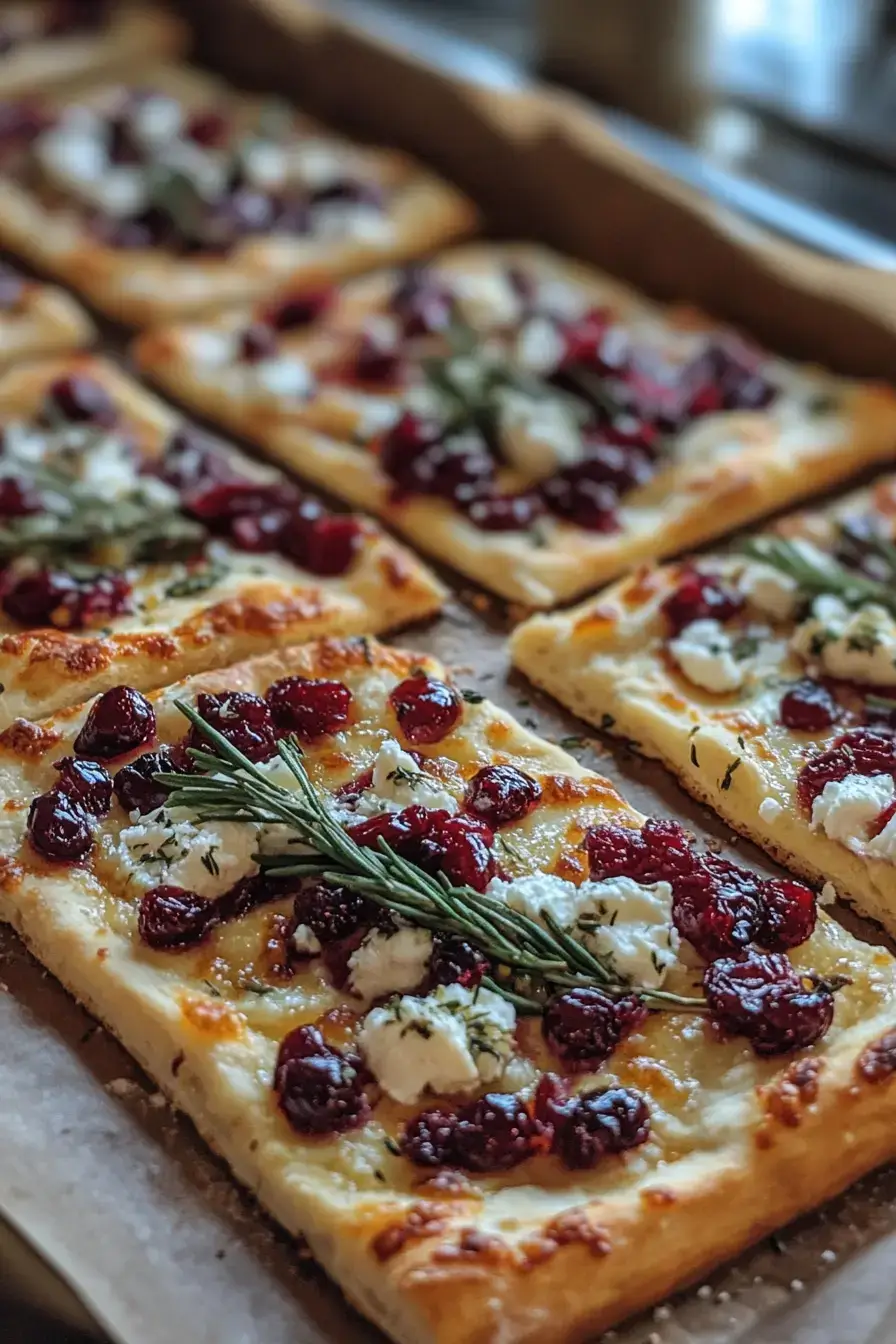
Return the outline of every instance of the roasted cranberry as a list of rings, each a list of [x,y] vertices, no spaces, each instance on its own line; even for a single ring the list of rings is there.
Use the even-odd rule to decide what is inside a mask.
[[[408,1122],[401,1137],[400,1146],[403,1154],[416,1165],[428,1167],[452,1164],[459,1160],[455,1144],[455,1140],[459,1119],[456,1113],[438,1109],[423,1111]]]
[[[166,789],[154,780],[153,775],[167,773],[185,773],[191,769],[191,760],[183,747],[164,747],[159,752],[146,753],[119,769],[115,774],[113,784],[115,795],[125,811],[146,815],[164,804],[168,795]]]
[[[520,1099],[514,1094],[490,1093],[461,1110],[454,1135],[454,1147],[459,1165],[468,1170],[481,1173],[504,1171],[516,1166],[532,1154],[534,1141],[538,1134],[538,1128]]]
[[[259,191],[248,188],[238,188],[209,206],[201,227],[201,238],[184,239],[188,250],[209,250],[224,253],[244,238],[270,231],[275,221],[275,205],[271,197]]]
[[[28,836],[34,849],[45,858],[62,862],[74,862],[84,857],[92,847],[95,818],[88,813],[83,806],[71,797],[60,783],[34,799],[30,807],[27,825]]]
[[[136,749],[152,739],[156,730],[155,714],[151,704],[140,692],[126,685],[119,685],[102,694],[93,702],[86,719],[74,743],[76,755],[102,759],[111,759]]]
[[[400,730],[407,741],[418,745],[435,743],[445,738],[455,727],[461,718],[463,702],[457,691],[445,682],[422,674],[410,677],[395,686],[389,695],[389,702],[396,716]]]
[[[461,449],[449,442],[437,442],[408,458],[398,473],[390,470],[390,474],[402,491],[432,495],[447,499],[458,506],[467,507],[489,490],[494,478],[495,468],[494,459],[485,449],[477,445]]]
[[[7,266],[0,264],[0,309],[4,312],[11,312],[19,307],[25,294],[26,284],[25,279]]]
[[[758,1055],[776,1055],[812,1045],[826,1033],[832,1022],[834,1010],[834,992],[842,982],[824,981],[813,975],[798,973],[784,954],[760,953],[752,950],[741,960],[725,958],[713,962],[704,973],[704,990],[713,1020],[726,1031],[746,1036]]]
[[[434,942],[430,963],[430,976],[434,984],[459,984],[466,988],[475,989],[490,970],[488,958],[470,943],[457,935],[438,935]]]
[[[261,514],[273,508],[284,508],[294,505],[298,499],[298,491],[291,483],[284,481],[261,483],[247,479],[233,477],[222,481],[203,482],[194,489],[185,491],[182,497],[182,506],[188,513],[204,522],[211,523],[227,522],[244,514]]]
[[[146,945],[156,950],[181,950],[198,944],[204,940],[215,923],[216,911],[214,903],[196,893],[171,885],[161,885],[148,892],[141,898],[137,924],[139,937]]]
[[[785,879],[768,879],[763,882],[761,890],[762,912],[760,924],[756,936],[756,941],[769,951],[778,952],[797,947],[806,941],[812,934],[816,924],[817,912],[815,895],[808,887],[797,881]]]
[[[118,421],[118,410],[109,392],[96,380],[86,375],[73,374],[58,378],[52,382],[47,392],[44,414],[52,419],[60,416],[69,422],[94,424],[103,428],[111,428]]]
[[[485,531],[513,531],[530,529],[538,518],[544,514],[545,506],[543,498],[533,491],[514,495],[487,491],[474,497],[466,506],[467,517],[473,525]]]
[[[719,577],[694,570],[687,570],[682,576],[676,589],[664,599],[661,608],[670,626],[672,635],[676,635],[692,622],[703,619],[713,619],[723,622],[740,612],[744,604],[744,599],[740,594],[726,586]]]
[[[7,615],[24,625],[30,626],[53,625],[70,627],[72,623],[68,618],[70,613],[79,607],[80,590],[77,581],[64,571],[40,570],[13,581],[12,585],[3,593],[2,606]]]
[[[507,765],[492,765],[481,768],[467,783],[465,794],[465,808],[486,822],[493,830],[520,820],[528,814],[540,801],[542,790],[537,781],[515,767]]]
[[[694,868],[691,874],[678,877],[673,884],[673,919],[678,932],[692,944],[701,956],[708,960],[737,953],[757,936],[762,917],[762,879],[756,874],[714,856],[694,856]]]
[[[352,363],[352,373],[355,378],[365,383],[394,385],[400,381],[404,367],[404,361],[401,349],[390,333],[381,334],[378,330],[371,329],[362,333],[359,339]]]
[[[640,829],[610,824],[594,827],[586,834],[586,849],[589,857],[591,878],[597,881],[627,875],[642,884],[649,885],[662,880],[673,882],[677,877],[689,875],[694,871],[696,859],[685,829],[678,822],[651,818]]]
[[[323,577],[338,577],[351,569],[362,550],[366,533],[360,520],[350,515],[325,515],[310,523],[293,528],[290,523],[281,544],[289,555],[312,574]]]
[[[40,511],[42,506],[40,497],[30,482],[20,477],[3,475],[0,479],[0,517],[7,518],[26,516]]]
[[[563,469],[542,484],[542,493],[548,508],[558,516],[584,529],[600,533],[611,533],[619,530],[618,495],[615,489],[604,482],[592,480],[580,464]]]
[[[351,691],[343,682],[325,679],[310,679],[299,676],[290,676],[273,683],[266,692],[265,699],[273,715],[278,731],[285,733],[295,733],[305,741],[333,733],[344,727],[348,720],[352,699]]]
[[[627,333],[619,326],[614,324],[612,314],[607,309],[593,309],[584,316],[567,324],[563,330],[565,346],[562,362],[562,367],[581,366],[605,376],[621,376],[626,370],[630,361],[631,347]]]
[[[419,268],[410,268],[404,275],[393,295],[390,305],[401,321],[405,337],[414,337],[441,332],[451,324],[454,306],[454,300],[448,287],[427,271]]]
[[[548,1133],[556,1135],[570,1114],[574,1099],[570,1098],[568,1085],[566,1081],[555,1074],[549,1072],[542,1075],[536,1087],[533,1106],[534,1117]]]
[[[291,330],[309,325],[321,317],[334,301],[334,291],[330,288],[322,288],[284,297],[265,311],[264,321],[279,331]]]
[[[439,440],[441,429],[436,423],[405,411],[395,424],[385,435],[380,446],[380,464],[384,472],[400,485],[407,489],[415,488],[416,477],[411,473],[411,463],[421,454]]]
[[[166,445],[161,464],[162,479],[179,491],[192,491],[210,484],[234,479],[234,471],[219,442],[210,435],[191,426],[183,426],[175,431]]]
[[[870,776],[880,774],[887,774],[896,779],[896,735],[882,728],[863,727],[849,730],[836,739],[832,747],[808,761],[801,771],[797,783],[797,797],[802,807],[810,812],[815,799],[821,794],[828,782],[839,781],[853,773]]]
[[[587,454],[578,469],[580,476],[598,484],[603,483],[610,485],[617,493],[621,494],[644,484],[654,475],[655,466],[650,456],[641,450],[599,441],[603,436],[599,430],[596,441],[589,443]]]
[[[131,118],[126,111],[113,117],[107,123],[107,151],[110,162],[119,165],[140,165],[144,160],[144,149],[134,132]]]
[[[377,847],[381,838],[392,848],[401,852],[408,844],[425,839],[450,816],[446,811],[431,810],[415,805],[404,809],[398,813],[384,813],[348,827],[348,833],[357,844],[363,847]]]
[[[376,920],[378,910],[357,893],[346,888],[334,886],[319,878],[307,878],[301,882],[294,901],[294,917],[297,925],[306,925],[324,946],[348,938]]]
[[[272,327],[262,322],[253,322],[241,332],[239,340],[239,358],[245,362],[254,363],[275,356],[278,350],[278,343],[276,333]]]
[[[695,363],[705,377],[711,379],[719,391],[722,410],[761,410],[768,406],[777,394],[777,390],[761,371],[761,354],[734,336],[728,336],[710,343]]]
[[[262,698],[251,693],[235,691],[215,694],[203,693],[199,695],[196,706],[198,713],[232,745],[252,762],[268,761],[276,752],[276,733],[270,708]],[[198,728],[193,727],[188,742],[195,747],[208,748],[208,741]]]
[[[281,1109],[292,1127],[301,1134],[322,1134],[342,1132],[365,1123],[370,1113],[370,1106],[364,1089],[357,1059],[327,1045],[316,1027],[299,1026],[288,1034],[281,1043],[275,1068],[273,1086]]]
[[[660,435],[655,425],[641,417],[622,412],[602,421],[599,432],[600,437],[604,442],[625,448],[638,449],[649,458],[655,460],[660,449]]]
[[[582,987],[569,990],[554,996],[546,1006],[543,1021],[543,1032],[549,1044],[571,1072],[589,1071],[595,1069],[611,1055],[622,1039],[645,1020],[648,1011],[636,996],[630,995],[614,1000],[598,989]]]
[[[250,553],[261,553],[275,551],[281,548],[282,541],[290,523],[290,510],[280,508],[258,513],[240,515],[231,521],[229,529],[229,539],[236,548]]]
[[[497,863],[492,847],[494,843],[494,834],[485,823],[474,818],[458,816],[448,818],[438,829],[435,836],[436,843],[442,848],[441,870],[454,885],[469,886],[478,891],[484,891],[496,871]]]
[[[75,802],[82,806],[95,817],[104,817],[110,810],[112,799],[112,780],[105,768],[97,762],[66,756],[56,762],[54,767],[61,775],[57,786]]]
[[[574,1169],[591,1169],[607,1154],[617,1154],[645,1143],[650,1136],[650,1116],[646,1101],[637,1091],[623,1087],[613,1087],[603,1090],[581,1094],[574,1099],[564,1122],[555,1131],[554,1149],[567,1167]]]
[[[223,112],[212,108],[194,111],[187,119],[182,132],[184,137],[206,148],[216,148],[222,146],[230,135],[230,122],[228,116]]]
[[[792,685],[782,697],[780,704],[780,723],[789,729],[798,731],[819,732],[833,725],[840,716],[840,708],[835,698],[826,686],[810,678],[805,678]]]

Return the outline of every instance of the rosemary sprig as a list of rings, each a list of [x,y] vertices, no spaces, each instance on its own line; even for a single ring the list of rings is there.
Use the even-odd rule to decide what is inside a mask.
[[[544,911],[547,928],[493,897],[466,886],[453,886],[443,875],[431,876],[390,849],[381,839],[379,850],[359,847],[328,810],[303,767],[301,749],[295,739],[280,741],[277,750],[297,782],[295,791],[275,783],[187,704],[176,700],[178,709],[210,744],[208,750],[191,747],[191,754],[205,775],[156,775],[169,792],[168,806],[185,810],[201,821],[231,821],[285,825],[295,832],[297,841],[315,852],[298,856],[257,856],[259,863],[279,876],[318,875],[338,885],[346,886],[414,924],[438,932],[456,934],[472,942],[495,963],[510,972],[510,985],[496,978],[491,986],[516,1003],[525,1002],[529,1012],[539,1012],[546,995],[557,989],[596,985],[611,994],[639,993],[649,1007],[703,1012],[704,1000],[619,982],[610,965],[572,938]]]
[[[776,569],[794,580],[802,596],[806,598],[829,594],[839,597],[848,607],[857,607],[868,602],[876,603],[896,616],[896,592],[890,584],[854,572],[829,555],[809,544],[766,534],[747,540],[742,547],[743,553]]]

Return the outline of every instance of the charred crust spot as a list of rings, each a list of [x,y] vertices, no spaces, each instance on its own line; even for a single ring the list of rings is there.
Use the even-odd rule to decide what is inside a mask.
[[[372,1239],[371,1248],[380,1261],[389,1260],[401,1251],[409,1242],[440,1235],[446,1228],[452,1211],[450,1206],[439,1204],[426,1204],[420,1203],[412,1206],[401,1219],[386,1226]]]
[[[458,1260],[476,1261],[480,1263],[498,1264],[510,1260],[510,1248],[501,1238],[472,1227],[461,1229],[457,1244],[440,1246],[433,1252],[433,1260],[443,1262]]]
[[[25,757],[40,757],[57,745],[63,734],[53,729],[48,729],[25,718],[16,718],[0,735],[0,748]]]
[[[586,1209],[571,1209],[559,1215],[547,1223],[543,1230],[544,1240],[553,1242],[558,1247],[574,1244],[581,1244],[587,1247],[593,1256],[603,1256],[610,1253],[612,1245],[609,1235],[606,1230],[591,1222]]]
[[[634,573],[631,579],[623,588],[619,595],[620,602],[629,610],[633,610],[643,605],[653,597],[663,587],[664,579],[660,571],[648,565],[641,565]]]
[[[336,610],[339,604],[327,602],[320,590],[308,590],[290,597],[282,596],[264,601],[238,597],[218,603],[202,611],[196,619],[179,630],[198,644],[207,643],[213,639],[236,633],[262,634],[267,635],[282,633],[296,625],[318,620],[330,610]]]
[[[24,875],[24,869],[16,860],[9,856],[0,856],[0,885],[9,891],[20,884]]]
[[[202,995],[185,994],[181,1000],[181,1012],[188,1023],[201,1032],[223,1038],[235,1038],[241,1034],[244,1023],[244,1017],[224,1001],[213,1001]]]
[[[818,1093],[818,1080],[825,1062],[819,1058],[808,1057],[793,1061],[779,1078],[767,1085],[758,1089],[760,1100],[767,1114],[788,1127],[796,1127],[801,1123],[803,1111],[816,1100]],[[896,1035],[894,1035],[894,1047],[896,1047]]]
[[[610,782],[597,776],[588,776],[582,779],[564,774],[550,774],[541,778],[542,794],[541,805],[566,805],[588,802],[618,808],[625,806],[616,790]]]
[[[896,1071],[896,1031],[892,1031],[866,1047],[857,1060],[857,1070],[861,1078],[868,1082],[875,1083],[888,1081]]]
[[[649,1187],[642,1191],[641,1198],[644,1204],[652,1208],[665,1208],[674,1205],[677,1201],[677,1197],[673,1191],[665,1187]]]
[[[598,604],[586,612],[575,624],[573,628],[573,634],[577,637],[590,637],[611,633],[618,621],[618,612],[608,604]]]
[[[482,1195],[479,1189],[473,1185],[465,1173],[449,1168],[444,1168],[434,1175],[421,1182],[416,1188],[417,1193],[425,1197],[447,1197],[466,1199],[481,1199]]]
[[[388,587],[398,590],[405,588],[411,583],[414,577],[414,568],[408,557],[398,551],[388,550],[379,559],[379,568]]]

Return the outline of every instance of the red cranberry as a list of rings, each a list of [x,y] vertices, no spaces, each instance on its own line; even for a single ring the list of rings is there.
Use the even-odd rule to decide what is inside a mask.
[[[41,499],[31,483],[20,477],[4,476],[0,478],[0,517],[7,518],[27,516],[40,511],[42,507]]]
[[[357,1059],[327,1045],[316,1027],[299,1026],[288,1034],[281,1043],[275,1068],[273,1085],[281,1109],[293,1129],[302,1134],[315,1135],[338,1133],[360,1126],[369,1118],[370,1106],[363,1084]]]
[[[445,682],[422,674],[410,677],[395,686],[389,696],[390,704],[396,716],[401,733],[407,741],[417,745],[431,744],[440,741],[452,732],[462,716],[463,701],[457,691]]]
[[[735,591],[727,587],[719,577],[688,569],[682,576],[676,589],[664,599],[661,608],[670,626],[672,635],[677,635],[692,622],[703,619],[714,619],[723,622],[740,612],[744,604],[744,598]]]
[[[611,533],[619,530],[618,495],[615,489],[606,483],[592,480],[580,464],[566,468],[544,482],[542,486],[542,493],[548,508],[556,515],[586,530],[602,533]]]
[[[140,902],[137,925],[140,940],[155,950],[182,950],[201,943],[207,936],[215,922],[216,910],[213,902],[193,892],[171,885],[161,885],[144,894]]]
[[[554,1150],[570,1169],[590,1169],[597,1165],[604,1155],[620,1153],[647,1142],[650,1134],[650,1115],[646,1101],[637,1091],[623,1087],[613,1087],[582,1094],[575,1098],[564,1121],[555,1132]]]
[[[240,515],[231,521],[229,529],[229,539],[236,548],[243,551],[256,554],[280,550],[290,521],[290,512],[286,509],[273,509],[266,512]]]
[[[780,704],[780,723],[789,729],[797,731],[819,732],[833,725],[840,716],[840,708],[835,698],[826,686],[810,678],[805,678],[792,685],[782,697]]]
[[[234,480],[234,470],[218,441],[204,432],[190,426],[185,426],[176,430],[166,445],[161,465],[161,477],[173,487],[181,491],[191,491],[224,481]]]
[[[548,1133],[555,1135],[565,1123],[574,1103],[570,1096],[567,1082],[554,1073],[547,1072],[541,1076],[536,1087],[533,1106],[534,1117]]]
[[[639,1025],[648,1016],[643,1004],[634,994],[614,1000],[597,988],[583,988],[569,990],[557,995],[547,1003],[543,1020],[543,1032],[549,1044],[571,1072],[590,1071],[597,1068],[611,1055],[623,1038]]]
[[[281,299],[266,310],[264,321],[279,331],[292,330],[306,326],[319,319],[333,303],[336,292],[331,288],[322,288],[288,296]]]
[[[31,803],[27,824],[27,831],[32,847],[45,858],[61,862],[74,862],[85,857],[92,847],[95,818],[88,813],[83,806],[68,795],[61,783],[35,798]]]
[[[764,410],[775,398],[777,391],[761,371],[761,354],[736,337],[728,336],[710,343],[695,363],[701,374],[714,382],[718,390],[722,410]]]
[[[809,813],[815,800],[821,793],[828,782],[839,781],[853,773],[869,776],[888,773],[896,780],[896,735],[882,728],[861,727],[849,730],[836,739],[832,747],[809,760],[800,772],[797,783],[797,797],[802,807]]]
[[[465,1169],[479,1173],[487,1173],[505,1171],[519,1164],[532,1154],[534,1141],[538,1134],[538,1128],[520,1099],[512,1094],[490,1093],[461,1110],[454,1135],[454,1147],[459,1165]]]
[[[545,509],[544,501],[538,493],[530,492],[514,495],[489,492],[474,496],[465,509],[471,524],[485,531],[520,531],[529,530],[539,517],[543,516]]]
[[[153,779],[154,775],[164,773],[187,773],[191,767],[191,759],[182,747],[164,747],[157,752],[145,753],[116,772],[113,784],[115,795],[125,811],[145,815],[162,806],[167,798],[167,790]]]
[[[756,940],[762,947],[774,952],[779,952],[796,947],[807,941],[814,931],[817,917],[816,899],[814,893],[802,883],[786,879],[768,879],[761,884],[762,914]]]
[[[412,843],[427,839],[450,816],[446,811],[430,810],[414,804],[398,813],[385,813],[352,825],[348,829],[348,834],[361,847],[377,847],[381,838],[392,848],[401,853]]]
[[[563,329],[565,348],[562,360],[562,367],[581,366],[605,376],[620,376],[627,370],[630,358],[630,343],[627,333],[614,323],[613,316],[608,309],[594,309],[585,315],[568,323]]]
[[[144,149],[135,135],[131,118],[126,110],[107,122],[107,151],[110,162],[119,165],[138,165],[144,163]]]
[[[638,449],[650,459],[656,459],[660,449],[660,435],[655,425],[641,417],[629,414],[623,412],[602,422],[599,432],[601,438],[604,442],[625,448]]]
[[[415,1165],[429,1167],[447,1165],[460,1161],[455,1142],[459,1118],[455,1112],[438,1109],[423,1111],[408,1122],[401,1137],[400,1144],[402,1152]]]
[[[54,767],[60,774],[58,788],[95,817],[103,817],[110,811],[112,800],[112,780],[104,767],[99,763],[67,756],[56,762]]]
[[[379,385],[394,385],[400,382],[404,371],[404,358],[401,350],[390,334],[382,335],[377,331],[365,331],[361,334],[353,359],[351,374],[361,382]]]
[[[185,511],[204,522],[211,523],[226,522],[246,514],[261,514],[273,508],[284,508],[294,505],[298,499],[298,491],[291,483],[284,481],[261,483],[244,478],[233,477],[220,481],[202,482],[197,488],[183,492],[182,504]]]
[[[439,826],[435,836],[436,843],[442,848],[441,870],[452,884],[471,887],[480,892],[484,891],[496,871],[497,863],[493,851],[494,835],[490,828],[475,818],[459,816],[448,818]]]
[[[26,282],[23,277],[7,266],[0,264],[0,309],[4,312],[12,312],[20,307],[26,291]]]
[[[339,577],[351,569],[363,548],[365,533],[364,525],[352,515],[325,515],[307,525],[303,530],[301,526],[293,530],[290,526],[282,543],[287,553],[312,574],[322,577]]]
[[[469,781],[465,793],[465,809],[482,819],[494,830],[522,819],[539,803],[542,791],[537,781],[515,767],[507,765],[492,765],[481,768]]]
[[[278,730],[283,733],[295,733],[305,741],[333,733],[344,727],[348,721],[352,698],[350,689],[342,682],[324,679],[310,679],[299,676],[290,676],[273,683],[266,692],[265,699],[273,715]]]
[[[74,743],[74,750],[77,755],[103,759],[111,759],[136,749],[153,739],[156,729],[155,714],[151,704],[141,693],[126,685],[119,685],[102,694],[93,702],[86,719]]]
[[[193,112],[188,118],[183,128],[184,137],[206,148],[217,148],[223,146],[230,134],[230,121],[225,112],[210,108]]]
[[[380,464],[384,472],[405,489],[415,489],[416,477],[410,474],[412,461],[439,440],[442,430],[436,423],[405,411],[396,423],[385,435],[380,446]]]
[[[746,1036],[758,1055],[776,1055],[812,1045],[826,1033],[832,1022],[834,1010],[833,993],[840,983],[823,981],[813,975],[798,973],[784,954],[762,953],[750,950],[743,960],[724,958],[711,963],[704,975],[704,990],[713,1020],[726,1031]]]
[[[589,442],[587,455],[578,468],[580,476],[595,483],[605,483],[621,494],[644,484],[651,479],[655,472],[655,466],[650,456],[639,449],[600,441],[604,437],[602,431],[598,431],[596,441]]]
[[[201,224],[200,236],[180,237],[187,251],[211,251],[217,253],[225,253],[246,237],[270,232],[276,220],[275,201],[265,193],[246,187],[239,187],[210,205]]]
[[[45,415],[49,415],[51,419],[58,416],[71,423],[89,423],[104,428],[112,428],[118,420],[118,410],[109,392],[95,379],[86,375],[72,374],[55,379],[47,391]]]
[[[377,909],[356,892],[329,884],[321,878],[308,878],[301,882],[294,901],[294,917],[297,925],[306,925],[324,946],[348,938],[375,921],[377,917]]]
[[[401,320],[404,336],[415,337],[441,332],[451,324],[455,302],[448,287],[426,270],[415,267],[406,271],[392,298],[391,307]]]
[[[677,877],[692,875],[697,861],[684,828],[675,821],[650,819],[639,829],[611,824],[596,826],[586,835],[586,849],[589,857],[591,878],[596,881],[623,876],[627,876],[646,886],[662,880],[674,882]]]
[[[682,876],[673,882],[673,920],[680,935],[689,940],[699,954],[708,960],[725,955],[736,954],[757,936],[762,916],[762,880],[756,874],[716,857],[694,855],[694,871],[688,876]]]
[[[235,691],[215,694],[203,693],[199,695],[196,706],[198,713],[232,745],[252,762],[264,762],[276,754],[276,734],[271,710],[262,698],[251,693]],[[191,746],[208,749],[209,743],[200,730],[194,727],[188,740]]]
[[[483,976],[490,972],[490,963],[483,953],[458,935],[440,935],[435,938],[430,964],[430,976],[433,984],[459,984],[468,989],[474,989],[481,983]]]
[[[272,327],[265,323],[256,321],[246,327],[240,335],[239,346],[239,356],[242,361],[249,363],[258,362],[276,355],[278,351],[278,342],[276,334]]]

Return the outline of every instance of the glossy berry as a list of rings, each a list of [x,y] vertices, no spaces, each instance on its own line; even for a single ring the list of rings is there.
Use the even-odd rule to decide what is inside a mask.
[[[654,475],[655,465],[650,455],[638,448],[605,442],[603,432],[599,430],[588,443],[587,454],[579,468],[580,477],[594,482],[606,484],[621,494],[645,484]]]
[[[797,947],[808,940],[814,931],[817,918],[816,898],[813,891],[798,881],[787,879],[769,879],[762,882],[761,890],[761,916],[755,939],[762,947],[770,951],[779,952]]]
[[[671,635],[677,635],[688,625],[697,620],[714,619],[723,623],[743,609],[744,597],[725,585],[720,578],[694,570],[688,570],[683,574],[675,590],[664,599],[661,609],[668,622]]]
[[[181,491],[189,491],[234,478],[234,470],[219,442],[210,435],[192,426],[182,426],[174,432],[166,445],[161,464],[161,477],[173,487]]]
[[[472,817],[454,816],[446,819],[438,825],[433,838],[441,850],[440,870],[454,886],[469,886],[478,891],[484,891],[497,870],[497,861],[493,850],[494,834],[484,822]]]
[[[350,515],[323,515],[309,521],[303,513],[296,511],[289,519],[281,540],[281,549],[311,574],[323,577],[337,577],[350,571],[363,548],[365,531],[361,521]]]
[[[757,874],[712,855],[699,856],[694,852],[692,873],[677,878],[673,884],[673,920],[680,935],[688,940],[701,956],[708,960],[737,953],[756,937],[761,926],[763,881]]]
[[[1,607],[11,618],[29,627],[49,626],[74,631],[105,624],[110,618],[132,611],[132,587],[122,574],[99,574],[89,579],[77,579],[63,570],[41,569],[24,575],[13,581],[3,594]]]
[[[540,1078],[536,1087],[533,1103],[533,1116],[549,1135],[555,1136],[566,1121],[574,1104],[574,1099],[570,1097],[568,1082],[556,1074],[547,1071]]]
[[[58,378],[52,382],[47,392],[45,413],[51,420],[60,417],[71,423],[87,423],[108,429],[114,426],[118,419],[118,410],[111,396],[99,382],[86,375],[73,374]]]
[[[420,1113],[408,1122],[400,1140],[401,1151],[416,1166],[430,1167],[456,1164],[460,1161],[454,1144],[460,1117],[454,1112],[440,1109],[432,1109]]]
[[[264,321],[279,331],[293,330],[307,326],[318,319],[332,305],[335,295],[332,288],[322,288],[288,296],[280,300],[266,311]]]
[[[162,747],[158,752],[145,753],[119,769],[114,776],[113,786],[116,798],[127,813],[136,812],[145,815],[157,809],[165,803],[168,791],[152,777],[157,774],[189,772],[191,765],[191,759],[183,747]]]
[[[810,678],[805,678],[792,685],[781,698],[779,714],[781,724],[791,730],[809,732],[821,732],[835,724],[842,713],[835,698],[826,686]]]
[[[226,114],[213,108],[195,110],[187,119],[182,132],[184,137],[205,148],[219,148],[226,142],[230,133],[230,120]]]
[[[451,815],[444,811],[427,809],[418,805],[413,805],[397,813],[385,813],[348,826],[348,833],[357,844],[363,847],[377,847],[381,838],[400,853],[410,844],[427,838]]]
[[[522,819],[536,806],[543,792],[535,779],[515,767],[508,765],[492,765],[481,768],[467,783],[464,803],[465,809],[485,822],[494,830]]]
[[[203,480],[193,489],[185,491],[182,496],[182,506],[192,517],[209,524],[225,524],[244,515],[260,514],[274,508],[290,508],[298,499],[298,491],[291,483],[284,481],[264,483],[232,476],[223,480]]]
[[[461,1110],[454,1134],[454,1147],[458,1164],[466,1170],[481,1173],[505,1171],[519,1164],[532,1154],[534,1141],[538,1134],[538,1128],[520,1098],[512,1094],[490,1093]]]
[[[472,524],[485,531],[523,531],[531,529],[533,525],[546,511],[543,497],[533,491],[514,495],[500,493],[493,490],[487,490],[474,496],[466,506],[466,515]]]
[[[649,819],[641,829],[610,824],[593,827],[586,835],[585,843],[590,865],[590,876],[595,882],[615,877],[627,876],[646,886],[662,880],[673,882],[678,877],[692,874],[695,867],[695,857],[688,834],[678,822],[661,819]]]
[[[276,754],[276,735],[273,718],[269,707],[261,697],[248,692],[203,693],[199,695],[196,705],[197,712],[238,750],[253,762],[265,762]],[[206,747],[208,743],[201,731],[194,727],[190,732],[189,743],[195,747]]]
[[[312,877],[302,880],[294,900],[294,918],[297,925],[306,925],[323,945],[347,939],[375,921],[378,910],[357,893],[346,888],[330,885],[321,878]]]
[[[450,289],[433,274],[419,267],[412,267],[407,270],[392,296],[391,305],[393,311],[400,319],[404,336],[411,338],[437,333],[444,330],[451,324],[454,307],[454,301]]]
[[[751,951],[741,960],[725,958],[713,962],[704,973],[704,990],[712,1018],[725,1031],[747,1037],[755,1053],[765,1056],[776,1055],[812,1045],[826,1033],[833,1019],[836,983],[823,981],[812,975],[798,973],[784,954]]]
[[[275,1068],[273,1084],[280,1108],[293,1129],[302,1134],[317,1135],[337,1133],[357,1127],[366,1122],[370,1113],[370,1105],[364,1089],[357,1059],[327,1045],[317,1028],[308,1025],[298,1027],[288,1034],[281,1043]]]
[[[239,339],[239,358],[245,363],[255,363],[268,358],[275,357],[278,351],[278,342],[276,334],[272,327],[265,323],[257,321],[252,323],[241,332]]]
[[[598,989],[582,987],[569,990],[554,996],[546,1005],[543,1021],[543,1032],[548,1043],[570,1072],[590,1071],[597,1068],[611,1055],[623,1038],[644,1021],[648,1012],[636,996],[630,995],[614,1000]]]
[[[140,940],[154,950],[183,950],[201,943],[207,936],[216,921],[215,903],[195,893],[172,885],[161,885],[142,895],[139,908],[137,924]]]
[[[97,819],[103,817],[111,810],[113,781],[105,768],[97,762],[66,756],[53,765],[60,775],[57,787]]]
[[[475,989],[481,982],[484,975],[488,974],[491,968],[488,958],[473,945],[457,935],[436,935],[430,961],[430,977],[433,984],[457,984],[469,989]]]
[[[61,862],[75,862],[85,857],[92,847],[95,818],[88,813],[83,806],[68,795],[61,784],[34,798],[30,806],[27,824],[27,833],[32,846],[39,854],[48,859]]]
[[[549,510],[561,518],[586,530],[598,533],[611,533],[619,531],[618,494],[614,487],[603,481],[594,481],[581,465],[564,468],[542,484],[542,495]]]
[[[562,1124],[556,1129],[553,1148],[567,1167],[576,1170],[594,1168],[605,1155],[618,1154],[645,1143],[650,1136],[650,1115],[646,1101],[637,1091],[622,1087],[612,1087],[604,1090],[581,1094],[574,1099]]]
[[[40,496],[29,482],[20,477],[8,475],[0,478],[0,517],[5,518],[23,517],[38,512],[42,508]]]
[[[278,731],[282,733],[294,733],[306,741],[336,732],[345,726],[348,720],[352,699],[351,691],[343,682],[326,679],[310,679],[296,675],[283,678],[271,685],[264,696],[271,711]]]
[[[351,373],[354,378],[366,384],[393,386],[401,381],[404,370],[404,360],[400,346],[394,340],[390,334],[383,336],[373,330],[361,333],[354,356]]]
[[[120,685],[104,693],[95,700],[74,743],[74,750],[77,755],[107,760],[134,750],[148,742],[155,736],[156,726],[155,712],[146,697],[132,687]]]
[[[814,801],[823,791],[827,782],[843,780],[848,774],[872,775],[887,774],[896,779],[896,734],[883,728],[862,727],[849,730],[838,737],[831,748],[810,759],[799,773],[797,784],[797,797],[802,807],[810,813]]]
[[[413,675],[395,686],[388,697],[404,739],[415,745],[431,744],[442,740],[454,729],[462,716],[463,702],[457,690],[441,680],[421,675]]]

